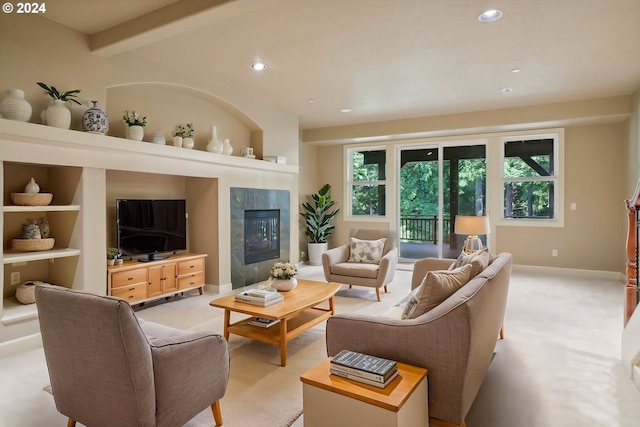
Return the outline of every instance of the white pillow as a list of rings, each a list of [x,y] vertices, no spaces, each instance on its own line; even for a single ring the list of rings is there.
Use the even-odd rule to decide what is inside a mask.
[[[379,264],[382,257],[384,246],[387,239],[383,238],[376,240],[362,240],[352,237],[350,240],[350,256],[348,262]]]

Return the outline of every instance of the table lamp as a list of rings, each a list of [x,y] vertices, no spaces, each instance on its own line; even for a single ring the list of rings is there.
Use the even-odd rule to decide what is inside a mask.
[[[470,254],[483,249],[483,245],[478,235],[484,235],[488,234],[490,230],[489,221],[487,216],[461,216],[457,215],[455,219],[455,234],[462,235],[468,235],[464,243],[463,252]]]

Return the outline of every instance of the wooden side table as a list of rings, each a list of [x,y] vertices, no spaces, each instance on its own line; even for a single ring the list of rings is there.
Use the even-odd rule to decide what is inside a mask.
[[[429,427],[427,373],[426,369],[398,363],[399,375],[385,388],[379,388],[330,374],[330,357],[319,365],[305,373],[300,378],[303,384],[303,418],[305,427],[343,426],[358,427]]]

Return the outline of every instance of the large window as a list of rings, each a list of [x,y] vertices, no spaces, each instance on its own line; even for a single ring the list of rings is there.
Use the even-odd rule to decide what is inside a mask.
[[[561,222],[562,193],[560,177],[560,142],[557,135],[545,135],[538,137],[532,137],[503,140],[503,158],[502,165],[503,187],[503,218],[509,220],[523,220],[527,222]]]
[[[386,195],[386,149],[379,147],[377,148],[368,148],[348,149],[348,197],[351,202],[349,214],[353,216],[384,216],[386,211],[385,201]]]

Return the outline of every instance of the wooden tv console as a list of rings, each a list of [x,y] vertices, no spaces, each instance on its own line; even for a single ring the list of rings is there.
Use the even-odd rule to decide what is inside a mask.
[[[126,300],[132,304],[140,303],[164,297],[168,297],[186,291],[196,289],[202,294],[205,282],[205,261],[206,254],[177,254],[165,259],[147,262],[140,262],[136,260],[128,260],[121,265],[107,266],[107,295],[116,296]]]

